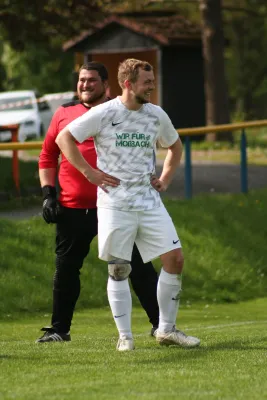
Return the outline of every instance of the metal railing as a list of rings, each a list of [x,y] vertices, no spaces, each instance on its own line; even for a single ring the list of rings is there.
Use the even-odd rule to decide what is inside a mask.
[[[258,121],[253,121],[240,123],[217,125],[204,127],[188,128],[178,129],[179,135],[185,137],[184,143],[185,151],[185,197],[188,199],[192,197],[192,173],[191,150],[191,142],[190,137],[196,135],[205,135],[208,133],[225,132],[230,131],[232,132],[241,131],[240,150],[240,187],[242,193],[248,193],[247,151],[246,129],[251,128],[257,128],[267,126],[267,120],[260,120]],[[19,125],[12,125],[10,126],[1,126],[0,131],[9,130],[12,132],[12,142],[6,143],[0,143],[0,150],[13,150],[12,170],[13,178],[17,191],[18,195],[20,194],[19,171],[18,150],[42,149],[42,142],[38,141],[27,142],[25,143],[17,142]]]
[[[191,144],[190,137],[194,135],[205,135],[209,133],[224,132],[230,131],[234,133],[241,130],[240,151],[240,187],[242,193],[248,193],[248,182],[247,159],[247,146],[246,129],[251,128],[257,128],[267,126],[267,120],[261,120],[257,121],[252,121],[248,122],[218,125],[203,127],[192,128],[178,129],[180,136],[185,136],[185,140],[184,144],[185,148],[185,197],[188,199],[192,197],[192,173],[191,150]]]

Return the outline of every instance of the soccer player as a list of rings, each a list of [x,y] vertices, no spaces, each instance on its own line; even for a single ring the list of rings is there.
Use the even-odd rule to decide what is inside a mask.
[[[149,103],[150,95],[154,87],[154,75],[152,66],[146,62],[134,59],[128,59],[119,65],[118,81],[122,89],[122,95],[104,104],[97,106],[90,112],[75,120],[60,132],[56,141],[66,158],[91,182],[98,186],[98,232],[99,258],[108,262],[108,296],[112,312],[119,334],[117,349],[121,351],[134,350],[134,345],[131,327],[131,297],[128,282],[132,249],[135,242],[145,263],[159,256],[163,265],[158,282],[157,293],[160,312],[159,327],[156,334],[156,340],[163,345],[176,345],[184,347],[197,347],[201,341],[195,337],[188,336],[175,327],[181,288],[181,276],[184,263],[180,240],[170,217],[161,200],[159,193],[167,189],[180,162],[182,151],[181,141],[168,116],[160,107]],[[92,135],[94,138],[98,156],[98,168],[102,171],[102,175],[84,159],[75,144],[75,140],[81,143]],[[168,150],[160,178],[155,177],[155,152],[157,139]],[[120,180],[119,186],[114,178],[107,180],[104,172]]]
[[[43,217],[47,223],[56,223],[56,267],[53,288],[53,308],[51,326],[42,328],[43,336],[36,342],[70,341],[70,327],[76,303],[80,293],[80,270],[89,251],[92,239],[97,235],[97,211],[96,207],[97,187],[88,181],[77,169],[73,167],[63,155],[59,171],[59,177],[60,191],[58,200],[55,186],[60,150],[55,141],[58,134],[67,124],[76,118],[90,111],[93,106],[107,101],[106,94],[108,83],[108,72],[103,64],[91,62],[80,68],[77,90],[79,100],[64,105],[58,108],[52,120],[44,141],[39,161],[39,170],[40,180],[44,197],[43,210]],[[157,274],[151,262],[144,264],[135,245],[132,256],[132,272],[130,276],[133,288],[148,316],[152,325],[151,332],[152,336],[158,325],[159,313],[156,294],[157,282]],[[81,144],[76,142],[77,147],[89,164],[96,168],[96,154],[93,139],[89,138]],[[112,179],[105,175],[106,179]]]

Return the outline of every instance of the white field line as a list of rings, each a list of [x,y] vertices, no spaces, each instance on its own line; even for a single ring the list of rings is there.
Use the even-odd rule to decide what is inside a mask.
[[[258,321],[256,320],[254,321],[247,321],[237,322],[226,324],[222,324],[206,326],[206,327],[201,326],[198,328],[189,328],[186,330],[199,329],[215,329],[220,328],[218,329],[225,328],[239,326],[255,324],[267,324],[267,320]]]
[[[220,329],[233,327],[240,326],[256,324],[267,324],[267,320],[258,321],[256,320],[254,321],[243,321],[226,324],[211,325],[205,326],[196,326],[192,328],[184,328],[182,329],[185,333],[189,331],[203,330],[210,329]],[[140,334],[135,334],[134,337],[140,337],[147,336],[147,334],[142,334],[144,333]]]

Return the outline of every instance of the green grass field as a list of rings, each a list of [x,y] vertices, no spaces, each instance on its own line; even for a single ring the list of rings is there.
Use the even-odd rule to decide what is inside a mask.
[[[0,239],[1,243],[0,262],[1,273],[0,278],[0,317],[1,321],[0,352],[1,374],[0,399],[37,400],[131,399],[232,400],[262,400],[267,398],[267,317],[267,268],[266,264],[267,214],[267,189],[251,192],[247,195],[207,195],[197,196],[191,200],[165,200],[166,206],[172,216],[182,242],[186,261],[183,277],[183,289],[177,326],[189,334],[198,336],[201,340],[201,348],[188,350],[172,347],[167,348],[159,346],[149,335],[150,326],[143,310],[137,307],[138,301],[134,296],[133,326],[136,348],[133,352],[120,354],[116,351],[117,333],[107,304],[106,287],[107,276],[106,265],[97,259],[97,244],[95,239],[81,274],[82,290],[73,321],[71,343],[35,344],[35,340],[41,335],[40,328],[50,323],[52,283],[54,268],[54,226],[46,225],[40,217],[20,221],[0,219]],[[160,265],[158,259],[154,264],[159,271]]]
[[[267,384],[266,380],[267,368],[267,323],[266,318],[267,298],[237,304],[209,305],[202,303],[190,308],[182,305],[178,319],[179,327],[189,334],[198,336],[201,340],[201,346],[196,349],[167,348],[159,346],[154,339],[148,335],[149,327],[146,317],[141,309],[133,308],[133,327],[136,349],[132,352],[122,353],[116,352],[117,333],[108,308],[95,309],[75,313],[72,332],[72,342],[65,343],[35,344],[35,340],[39,334],[39,328],[47,322],[48,316],[41,314],[31,318],[3,322],[1,326],[0,358],[1,366],[1,379],[0,398],[4,400],[18,399],[23,400],[49,399],[54,400],[114,399],[177,400],[262,400],[267,398]]]

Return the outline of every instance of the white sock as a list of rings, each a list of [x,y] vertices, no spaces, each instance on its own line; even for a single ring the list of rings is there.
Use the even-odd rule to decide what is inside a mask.
[[[119,333],[120,338],[132,338],[131,325],[132,299],[129,286],[128,279],[121,281],[116,281],[109,277],[107,287],[108,298],[111,309],[114,319],[117,328]]]
[[[162,267],[158,282],[157,291],[157,296],[159,307],[160,312],[159,319],[159,332],[165,333],[171,331],[176,322],[178,312],[179,304],[179,297],[181,289],[181,274],[171,274],[166,272]]]

